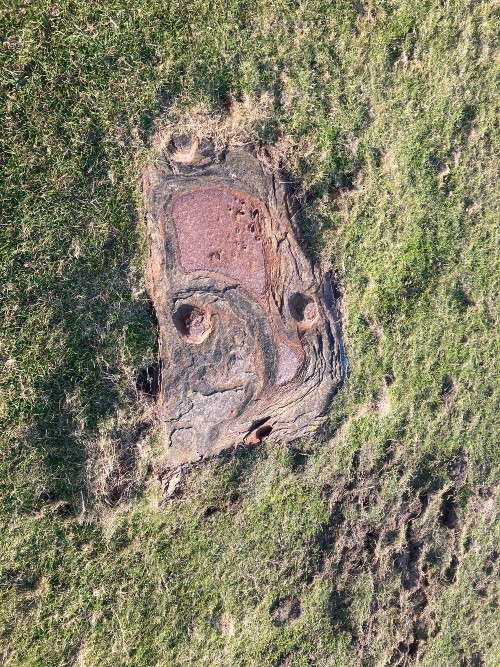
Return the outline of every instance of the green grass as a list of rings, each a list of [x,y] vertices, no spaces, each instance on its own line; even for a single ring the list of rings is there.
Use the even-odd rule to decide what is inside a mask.
[[[494,367],[498,346],[499,74],[498,2],[490,1],[254,1],[3,2],[0,21],[2,86],[0,267],[2,283],[0,517],[0,657],[8,666],[169,666],[342,667],[416,664],[428,667],[498,665],[498,597],[498,383]],[[146,255],[138,171],[150,157],[154,134],[195,112],[200,133],[205,119],[227,113],[229,106],[250,137],[281,146],[292,178],[300,184],[304,235],[310,252],[334,271],[340,289],[350,371],[324,432],[289,449],[271,442],[253,450],[240,450],[189,471],[176,498],[161,505],[154,468],[162,446],[150,420],[151,407],[135,392],[135,373],[156,358],[155,329],[145,286]],[[286,617],[286,604],[301,611]]]

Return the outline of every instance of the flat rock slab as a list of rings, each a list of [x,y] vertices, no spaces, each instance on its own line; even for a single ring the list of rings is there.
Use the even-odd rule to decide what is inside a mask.
[[[157,403],[158,415],[167,439],[166,467],[172,469],[213,455],[239,444],[256,444],[268,436],[286,442],[311,433],[320,425],[343,376],[343,360],[340,328],[329,277],[313,266],[299,245],[293,199],[279,175],[267,172],[253,153],[240,149],[229,149],[218,155],[183,138],[181,150],[174,151],[167,162],[159,162],[145,171],[144,191],[149,243],[150,287],[159,327],[161,372]]]

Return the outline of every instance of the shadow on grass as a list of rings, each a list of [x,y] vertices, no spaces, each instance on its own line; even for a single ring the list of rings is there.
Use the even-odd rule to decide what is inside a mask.
[[[120,407],[133,401],[134,377],[124,377],[124,368],[140,359],[154,358],[156,351],[152,343],[155,324],[147,299],[133,299],[131,280],[131,261],[138,245],[137,216],[131,200],[128,219],[115,221],[111,235],[106,233],[85,259],[78,258],[68,262],[62,278],[52,278],[38,289],[48,303],[57,303],[50,325],[59,331],[64,340],[63,355],[55,372],[34,383],[36,394],[43,397],[43,402],[34,411],[33,445],[42,454],[46,487],[38,502],[66,502],[73,512],[79,512],[87,494],[86,479],[88,459],[87,443],[98,438],[100,424]],[[133,437],[133,432],[121,440]]]

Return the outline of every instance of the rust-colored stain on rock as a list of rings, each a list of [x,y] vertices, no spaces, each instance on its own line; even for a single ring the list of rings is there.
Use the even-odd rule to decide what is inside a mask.
[[[242,193],[234,193],[221,188],[208,187],[186,192],[176,197],[172,203],[172,215],[179,247],[180,263],[185,272],[206,271],[217,273],[236,281],[257,295],[263,296],[265,288],[265,266],[263,249],[259,236],[259,210],[249,198]]]

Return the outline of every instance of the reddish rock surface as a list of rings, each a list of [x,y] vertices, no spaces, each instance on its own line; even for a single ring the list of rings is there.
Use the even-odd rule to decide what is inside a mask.
[[[268,436],[287,442],[311,433],[321,422],[344,375],[340,329],[330,282],[306,257],[297,240],[293,199],[283,186],[279,177],[264,170],[257,158],[247,151],[227,149],[223,154],[209,156],[183,140],[183,150],[172,152],[170,165],[152,165],[144,175],[144,192],[150,250],[151,293],[159,324],[161,373],[157,407],[166,438],[166,468],[173,469],[239,444],[256,444]]]
[[[258,203],[242,193],[232,192],[224,188],[207,187],[189,191],[175,197],[171,205],[171,214],[177,238],[180,265],[185,272],[207,271],[231,278],[258,296],[264,295],[266,278],[264,256],[260,235]]]

